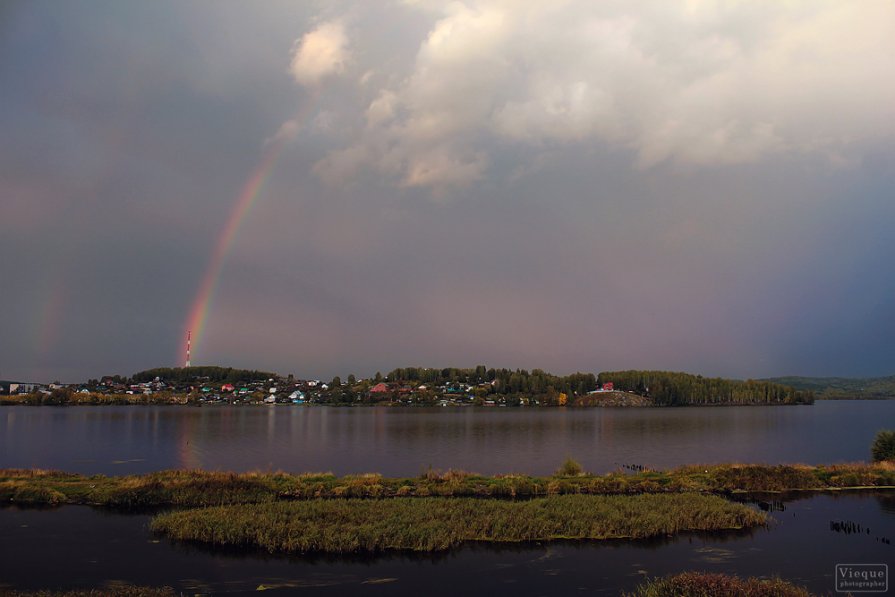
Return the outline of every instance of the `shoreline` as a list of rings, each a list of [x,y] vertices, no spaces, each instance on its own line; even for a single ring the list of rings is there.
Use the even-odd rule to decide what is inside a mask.
[[[460,403],[443,405],[436,402],[426,403],[379,402],[375,403],[297,403],[285,402],[267,403],[260,401],[194,401],[186,397],[161,400],[147,400],[140,396],[129,396],[123,397],[116,395],[112,398],[99,400],[89,399],[70,401],[63,403],[46,402],[6,396],[0,397],[0,407],[47,407],[52,408],[122,406],[144,407],[159,406],[207,407],[211,408],[228,407],[287,407],[310,408],[398,408],[419,409],[423,408],[452,410],[473,408],[483,410],[506,408],[517,410],[548,410],[567,409],[571,410],[612,409],[681,409],[705,407],[718,408],[736,407],[797,406],[813,406],[816,402],[764,402],[740,403],[732,402],[704,404],[657,404],[648,398],[633,393],[627,402],[618,400],[592,401],[563,405],[522,406],[518,405]],[[855,402],[895,400],[895,396],[888,398],[837,398],[823,399],[824,402],[839,401]]]

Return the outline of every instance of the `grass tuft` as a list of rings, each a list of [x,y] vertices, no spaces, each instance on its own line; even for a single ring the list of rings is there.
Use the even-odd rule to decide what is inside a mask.
[[[806,589],[777,578],[769,579],[746,578],[716,573],[686,572],[677,575],[651,580],[641,585],[632,593],[626,594],[626,597],[812,597]]]

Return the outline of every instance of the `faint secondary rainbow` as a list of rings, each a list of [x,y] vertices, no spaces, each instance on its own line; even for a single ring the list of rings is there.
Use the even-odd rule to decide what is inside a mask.
[[[68,294],[68,287],[65,283],[61,283],[54,289],[46,294],[43,298],[43,303],[38,311],[37,333],[35,335],[37,353],[42,360],[47,356],[58,338]]]
[[[260,195],[286,143],[285,136],[277,136],[268,144],[260,161],[243,187],[214,248],[209,264],[202,278],[197,294],[190,310],[182,336],[184,343],[191,330],[194,349],[201,341],[215,290],[222,272],[226,257],[231,249],[238,231],[247,214]]]

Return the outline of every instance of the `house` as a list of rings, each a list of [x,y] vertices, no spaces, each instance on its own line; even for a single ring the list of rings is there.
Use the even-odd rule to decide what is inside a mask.
[[[39,389],[39,384],[35,383],[17,382],[3,382],[1,393],[8,393],[9,395],[18,394],[26,394],[34,392]]]
[[[233,392],[235,389],[234,385],[230,384],[231,383],[227,383],[221,386],[221,391],[224,392]]]
[[[606,382],[602,384],[602,391],[607,392],[608,392],[614,391],[614,386],[613,382]]]
[[[370,393],[384,393],[389,391],[388,385],[383,382],[380,382],[372,387],[370,390]]]

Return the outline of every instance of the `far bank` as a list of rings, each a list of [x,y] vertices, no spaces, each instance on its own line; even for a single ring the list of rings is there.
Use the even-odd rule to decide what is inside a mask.
[[[711,378],[680,372],[634,370],[557,376],[539,369],[490,369],[482,365],[469,369],[405,367],[364,380],[350,375],[343,381],[338,375],[328,382],[315,379],[298,379],[292,374],[285,377],[265,372],[218,367],[161,368],[140,372],[129,377],[107,376],[80,384],[41,384],[0,383],[0,404],[57,405],[101,404],[205,404],[209,403],[322,404],[335,406],[360,405],[540,407],[595,406],[785,405],[814,403],[814,392],[766,381]]]

